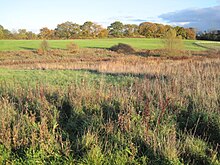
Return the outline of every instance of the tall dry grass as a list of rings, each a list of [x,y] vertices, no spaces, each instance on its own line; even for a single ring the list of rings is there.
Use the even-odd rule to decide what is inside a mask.
[[[219,164],[220,124],[220,62],[219,58],[195,58],[191,57],[186,59],[148,58],[123,55],[119,57],[113,57],[108,61],[83,61],[76,63],[71,62],[57,63],[32,65],[33,68],[64,69],[86,69],[92,74],[100,75],[98,80],[91,80],[89,76],[74,82],[66,88],[41,85],[37,82],[35,87],[28,87],[24,88],[18,84],[13,85],[2,83],[0,87],[0,159],[1,163],[12,163],[30,164],[34,162],[41,164],[59,162],[69,164],[173,164]],[[117,83],[107,82],[103,75],[116,77],[125,76],[124,83]],[[30,64],[26,64],[23,68],[28,68]],[[132,76],[132,81],[127,80]],[[21,67],[15,64],[15,68]]]

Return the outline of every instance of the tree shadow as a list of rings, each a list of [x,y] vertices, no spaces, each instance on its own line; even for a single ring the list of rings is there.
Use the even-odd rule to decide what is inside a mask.
[[[208,50],[210,50],[210,48],[206,47],[206,46],[195,43],[193,43],[193,45],[199,47],[204,48]]]
[[[156,80],[154,79],[167,80],[171,78],[169,76],[160,74],[160,75],[145,73],[119,73],[115,72],[117,73],[107,72],[101,72],[97,70],[93,69],[95,70],[91,69],[75,69],[78,71],[83,71],[98,75],[103,75],[115,77],[131,77],[143,79]]]
[[[82,137],[86,131],[88,127],[91,123],[91,116],[87,114],[82,112],[78,112],[73,106],[68,99],[66,101],[65,99],[59,108],[58,106],[59,113],[60,115],[59,116],[58,123],[62,131],[62,138],[64,141],[68,139],[69,140],[71,145],[71,149],[74,153],[75,156],[79,158],[84,156],[82,155],[84,155],[86,151],[82,147],[78,146],[80,145],[79,142]]]
[[[96,46],[91,47],[93,46],[86,46],[85,48],[98,49],[106,50],[110,50],[111,49],[107,48]]]
[[[37,50],[35,48],[23,47],[18,47],[25,50],[33,50],[31,51]]]
[[[133,143],[137,146],[138,150],[137,151],[137,157],[140,157],[147,156],[149,162],[148,163],[152,165],[169,165],[173,163],[166,157],[166,156],[161,153],[154,151],[154,150],[146,141],[139,137],[134,137],[133,139]]]

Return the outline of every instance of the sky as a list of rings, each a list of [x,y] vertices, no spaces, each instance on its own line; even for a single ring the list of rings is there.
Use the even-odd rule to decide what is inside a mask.
[[[9,30],[15,30],[24,28],[31,31],[38,32],[40,28],[45,27],[53,29],[59,24],[68,21],[75,23],[82,24],[86,21],[91,21],[100,24],[105,28],[115,21],[120,21],[125,24],[129,23],[134,24],[139,24],[146,21],[173,25],[177,26],[192,27],[202,30],[220,29],[220,0],[0,0],[0,25]]]

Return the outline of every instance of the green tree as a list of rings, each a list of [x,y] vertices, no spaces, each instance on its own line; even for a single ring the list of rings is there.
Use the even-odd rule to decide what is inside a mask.
[[[14,38],[12,33],[7,29],[5,29],[3,30],[4,38],[7,39],[13,39]]]
[[[29,31],[25,34],[27,35],[27,39],[29,40],[33,40],[38,39],[37,35],[31,31]]]
[[[103,29],[101,26],[102,25],[99,25],[90,21],[85,22],[81,27],[82,35],[83,38],[95,38],[100,36]]]
[[[27,30],[25,29],[20,29],[19,28],[18,33],[17,35],[18,39],[24,40],[28,39],[27,34]]]
[[[124,26],[123,23],[122,23],[118,21],[113,22],[115,23],[111,23],[110,27],[109,25],[107,29],[109,30],[109,36],[112,37],[116,37],[120,38],[118,37],[123,37],[124,30]]]
[[[124,27],[124,36],[127,37],[134,37],[139,35],[138,30],[138,25],[132,24],[125,24]]]
[[[12,33],[7,29],[5,29],[1,24],[0,27],[0,39],[9,39],[13,38],[12,35]]]
[[[58,24],[56,30],[55,28],[55,33],[56,37],[58,37],[60,39],[66,39],[79,38],[80,34],[80,25],[67,21],[67,22],[60,24]]]

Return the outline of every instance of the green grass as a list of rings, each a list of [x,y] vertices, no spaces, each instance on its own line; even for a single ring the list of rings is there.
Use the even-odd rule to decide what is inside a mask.
[[[220,50],[220,42],[208,41],[200,41],[196,42],[196,45],[209,49],[211,49]]]
[[[102,73],[88,70],[25,70],[0,69],[0,164],[117,164],[128,164],[177,165],[190,164],[194,165],[219,164],[220,156],[220,119],[219,114],[220,86],[219,59],[205,59],[201,61],[176,61],[166,60],[163,64],[155,63],[146,63],[148,73],[144,76]],[[128,63],[129,67],[138,66],[144,69],[140,65]],[[113,65],[113,69],[118,70],[120,65]]]
[[[4,69],[0,69],[0,85],[14,86],[19,85],[20,85],[25,88],[28,87],[35,87],[37,83],[38,84],[58,88],[63,87],[65,88],[74,83],[79,84],[84,81],[87,83],[92,85],[103,83],[119,84],[124,85],[132,81],[136,78],[131,76],[117,75],[103,74],[98,72],[87,70],[54,70],[18,70]]]
[[[161,39],[157,39],[137,38],[121,38],[117,39],[92,39],[72,40],[50,40],[49,43],[51,47],[51,48],[55,48],[66,49],[66,45],[71,42],[73,41],[81,47],[84,48],[110,48],[110,47],[119,43],[123,43],[128,44],[138,49],[158,49],[163,48],[163,43]],[[0,51],[12,50],[34,50],[38,49],[41,41],[39,40],[0,40]],[[205,50],[205,48],[195,44],[196,40],[184,40],[185,49],[190,50]]]

